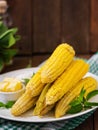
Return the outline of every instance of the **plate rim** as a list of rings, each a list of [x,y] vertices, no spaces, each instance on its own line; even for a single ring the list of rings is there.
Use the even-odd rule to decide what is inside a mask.
[[[33,118],[33,120],[28,120],[28,117],[26,121],[26,118],[24,121],[22,117],[21,119],[21,116],[19,116],[20,118],[12,116],[14,117],[12,117],[2,116],[4,115],[0,114],[0,118],[13,121],[24,122],[40,123],[51,122],[58,121],[67,120],[77,117],[84,115],[92,111],[97,109],[98,107],[97,106],[90,109],[74,114],[71,114],[67,116],[66,115],[62,117],[58,118],[51,118],[47,120],[46,118],[42,118],[44,119],[40,118],[41,119],[36,121],[35,119],[35,122]],[[30,71],[31,70],[36,71],[40,68],[38,67],[31,67],[32,68],[17,69],[19,70],[10,71],[6,73],[1,74],[0,77],[1,78],[3,76],[11,74],[18,73],[22,71]],[[90,72],[86,73],[89,75],[91,75],[96,79],[98,80],[98,76],[94,74],[93,74]],[[0,112],[2,110],[0,107]],[[9,109],[4,109],[7,110]],[[35,117],[37,116],[32,116]],[[9,110],[10,112],[10,109]]]

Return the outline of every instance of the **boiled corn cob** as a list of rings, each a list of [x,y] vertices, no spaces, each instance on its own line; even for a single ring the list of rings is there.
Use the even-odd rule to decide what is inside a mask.
[[[65,114],[66,114],[67,111],[70,107],[69,103],[80,94],[81,89],[84,88],[86,91],[86,95],[85,96],[90,92],[93,90],[95,90],[97,86],[97,83],[95,79],[91,77],[86,77],[88,78],[85,78],[81,80],[71,89],[69,89],[71,90],[67,92],[61,99],[57,104],[55,110],[55,117],[57,118],[63,116]]]
[[[73,58],[75,54],[74,48],[73,50],[72,46],[69,45],[65,43],[60,44],[56,49],[55,49],[53,53],[50,57],[45,64],[45,65],[41,73],[41,79],[42,83],[50,83],[54,81],[69,65],[72,61]]]
[[[31,96],[32,94],[32,97],[38,96],[41,92],[42,91],[44,86],[45,86],[45,84],[41,82],[41,75],[40,77],[41,72],[44,67],[44,64],[34,75],[30,80],[27,85],[26,87],[26,91],[30,93]]]
[[[89,67],[89,65],[82,60],[74,60],[68,68],[54,83],[49,90],[46,95],[46,97],[45,101],[46,105],[50,105],[55,103],[56,102],[67,92],[71,89],[71,87],[75,85],[88,71]]]
[[[48,113],[55,105],[55,104],[45,106],[45,104],[44,104],[40,112],[39,116],[42,116]]]
[[[33,115],[40,115],[40,113],[44,105],[44,101],[46,94],[48,90],[51,85],[52,84],[47,84],[43,89],[36,103],[36,106],[33,111]]]
[[[33,97],[32,99],[32,97],[29,93],[25,92],[16,102],[12,107],[11,109],[11,113],[15,116],[18,116],[25,112],[35,105],[36,101],[37,101],[38,97]]]

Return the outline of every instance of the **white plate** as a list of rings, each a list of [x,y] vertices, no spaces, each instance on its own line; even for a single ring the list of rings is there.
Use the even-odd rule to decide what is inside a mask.
[[[54,118],[51,112],[50,114],[45,116],[41,118],[37,116],[32,116],[32,110],[30,110],[24,114],[22,114],[22,115],[18,117],[14,117],[12,114],[11,116],[10,109],[8,109],[0,108],[0,118],[2,118],[15,121],[28,122],[44,122],[42,123],[46,122],[50,122],[63,120],[67,120],[72,118],[77,117],[92,111],[93,110],[97,108],[98,107],[94,107],[91,109],[89,109],[85,111],[80,112],[76,114],[74,114],[66,115],[60,118]],[[35,73],[38,69],[37,67],[35,68],[23,69],[10,72],[0,75],[0,81],[1,81],[6,77],[16,77],[20,79],[26,78],[30,77],[33,73],[34,71]],[[95,75],[91,73],[87,73],[86,76],[90,76],[94,77],[98,82],[98,76]],[[98,95],[93,98],[90,100],[93,101],[98,102]]]

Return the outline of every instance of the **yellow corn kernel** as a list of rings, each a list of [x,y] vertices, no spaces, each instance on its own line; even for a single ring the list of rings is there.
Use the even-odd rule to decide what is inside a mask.
[[[38,97],[31,98],[33,97],[30,95],[30,93],[25,92],[15,103],[12,107],[11,109],[11,113],[15,116],[18,116],[22,114],[28,110],[35,105],[36,101],[37,101]]]
[[[66,43],[63,43],[61,44],[55,49],[53,53],[46,62],[43,69],[41,73],[41,81],[44,83],[50,83],[54,81],[56,78],[57,80],[57,77],[61,75],[63,71],[67,68],[72,61],[75,54],[75,52],[73,48],[71,47],[73,46],[71,46]]]
[[[33,115],[40,115],[40,113],[43,107],[46,94],[48,90],[51,85],[52,84],[47,84],[43,89],[36,103],[36,106],[33,111]]]
[[[32,97],[38,96],[41,92],[43,89],[45,85],[45,84],[41,82],[41,76],[40,75],[42,70],[44,66],[44,64],[34,75],[30,80],[26,86],[26,91],[30,93],[31,93]]]
[[[81,80],[73,87],[63,96],[57,104],[55,110],[55,117],[58,118],[64,115],[64,113],[65,115],[67,111],[70,107],[70,105],[69,105],[71,101],[79,95],[82,88],[84,88],[86,91],[86,95],[93,90],[95,90],[97,86],[97,83],[95,79],[91,77],[86,77],[88,78],[85,78]]]
[[[43,106],[39,114],[39,116],[42,116],[48,113],[55,105],[56,104],[51,104],[53,105],[46,105],[48,106],[44,105]]]
[[[60,99],[61,99],[61,97],[71,89],[71,87],[75,85],[88,71],[89,67],[89,65],[82,60],[76,60],[72,62],[70,66],[69,66],[67,70],[65,70],[65,71],[53,84],[49,90],[46,95],[46,100],[45,100],[47,105],[50,105],[55,103],[56,102]]]

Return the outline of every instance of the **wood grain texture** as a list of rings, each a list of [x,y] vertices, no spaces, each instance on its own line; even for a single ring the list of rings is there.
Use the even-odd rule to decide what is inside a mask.
[[[98,0],[91,0],[91,32],[90,30],[91,34],[90,47],[90,51],[93,52],[94,52],[98,51]]]
[[[98,130],[98,109],[97,109],[94,114],[94,130]]]
[[[21,41],[18,42],[16,46],[16,48],[20,49],[19,50],[19,54],[31,54],[32,52],[32,48],[31,33],[32,29],[31,20],[31,0],[28,1],[24,0],[8,0],[9,8],[9,13],[11,17],[13,24],[14,27],[18,27],[19,31],[18,33],[21,35]]]
[[[62,31],[61,29],[62,35],[61,33],[62,39],[63,42],[67,42],[74,46],[75,49],[77,53],[89,53],[89,31],[90,9],[90,1],[88,0],[84,1],[86,0],[62,0],[61,7],[62,11],[61,9],[61,23],[62,21],[61,25],[62,25],[61,27]]]
[[[29,56],[19,57],[15,57],[14,56],[12,65],[6,66],[2,72],[2,73],[15,70],[20,69],[26,68],[28,65],[31,65],[31,67],[36,67],[43,62],[50,56],[48,55],[39,55],[35,56],[31,56],[27,57]]]
[[[6,66],[2,72],[2,73],[15,70],[20,69],[26,68],[30,63],[31,67],[35,67],[39,65],[49,58],[50,54],[45,54],[47,55],[39,55],[27,56],[23,56],[15,57],[14,56],[12,65]],[[89,59],[90,55],[76,55],[81,58]]]
[[[57,45],[58,44],[60,43],[60,21],[61,23],[60,18],[60,0],[34,0],[32,1],[33,9],[32,7],[33,15],[33,43],[34,43],[33,46],[33,52],[52,52]]]

